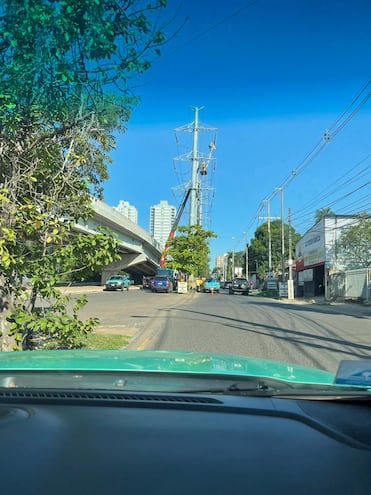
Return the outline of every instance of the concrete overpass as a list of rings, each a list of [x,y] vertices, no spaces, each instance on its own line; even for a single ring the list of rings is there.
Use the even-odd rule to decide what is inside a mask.
[[[145,230],[118,212],[113,208],[101,201],[93,199],[94,217],[85,222],[79,222],[75,227],[76,230],[84,233],[92,233],[96,232],[98,226],[106,227],[115,233],[120,243],[119,252],[121,259],[105,267],[102,273],[102,284],[106,281],[109,276],[121,270],[127,271],[138,283],[143,275],[154,275],[158,266],[162,250],[159,243]]]

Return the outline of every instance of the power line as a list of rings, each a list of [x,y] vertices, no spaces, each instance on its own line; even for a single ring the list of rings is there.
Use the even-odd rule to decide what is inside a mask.
[[[352,172],[361,165],[371,156],[369,153],[365,158],[360,161],[353,167],[344,174],[334,181],[332,183],[332,190],[327,187],[323,189],[309,201],[303,205],[303,207],[293,215],[294,220],[299,214],[302,219],[304,214],[316,204],[317,208],[319,203],[339,192],[340,189],[344,189],[347,185],[348,186],[367,175],[371,173],[370,164],[361,170],[356,174],[341,183],[338,182],[345,178]],[[329,206],[327,203],[323,207]],[[312,214],[312,210],[310,213]]]
[[[257,216],[262,209],[263,201],[269,201],[277,195],[277,190],[286,188],[308,165],[314,161],[314,160],[332,139],[335,136],[345,127],[356,114],[366,103],[371,96],[371,92],[368,92],[358,105],[351,112],[344,121],[343,119],[353,107],[369,86],[371,84],[371,80],[368,80],[362,87],[330,127],[329,129],[326,129],[320,140],[314,146],[284,180],[279,187],[274,189],[270,196],[266,200],[262,200],[258,208],[257,212]],[[329,130],[333,130],[331,134]]]
[[[371,83],[371,80],[368,80],[357,94],[330,127],[329,129],[326,129],[322,136],[315,145],[291,172],[281,184],[279,188],[283,187],[284,189],[289,184],[313,161],[332,139],[335,136],[340,132],[366,103],[371,96],[371,92],[368,93],[357,106],[343,122],[341,121],[347,113],[354,105]],[[276,191],[270,195],[270,199],[276,195]],[[334,130],[330,133],[333,128]]]

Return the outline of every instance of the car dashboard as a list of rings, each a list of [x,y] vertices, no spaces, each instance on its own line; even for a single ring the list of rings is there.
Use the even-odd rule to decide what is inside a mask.
[[[1,492],[8,495],[33,494],[158,494],[264,494],[281,493],[306,494],[369,494],[371,485],[371,410],[369,401],[349,402],[304,400],[211,394],[148,393],[79,390],[4,389],[0,390],[0,441]]]

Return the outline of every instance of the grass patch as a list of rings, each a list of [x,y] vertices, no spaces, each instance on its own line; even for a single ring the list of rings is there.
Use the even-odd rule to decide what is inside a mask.
[[[112,350],[119,349],[123,347],[127,344],[129,340],[127,336],[118,334],[91,333],[87,337],[82,346],[83,349],[96,350]]]

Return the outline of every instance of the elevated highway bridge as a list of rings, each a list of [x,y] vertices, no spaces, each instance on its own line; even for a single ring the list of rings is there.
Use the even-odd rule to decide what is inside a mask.
[[[119,252],[121,259],[110,264],[103,269],[101,282],[104,283],[109,277],[109,276],[122,270],[128,272],[136,282],[140,282],[143,275],[154,275],[159,266],[162,249],[161,245],[144,229],[133,222],[102,201],[93,199],[94,217],[88,220],[80,222],[75,225],[75,230],[84,233],[92,233],[96,232],[99,226],[109,228],[116,236],[119,242]]]

